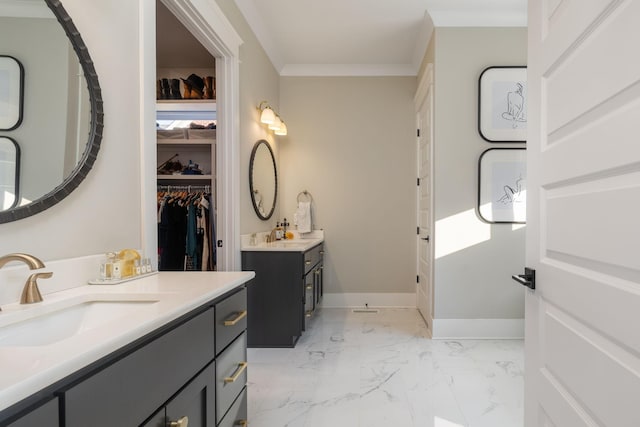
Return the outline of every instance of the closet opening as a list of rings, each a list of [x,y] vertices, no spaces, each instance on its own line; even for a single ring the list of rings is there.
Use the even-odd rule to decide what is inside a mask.
[[[158,271],[211,271],[220,270],[222,253],[218,249],[223,245],[224,225],[218,220],[219,186],[223,184],[225,177],[217,171],[218,123],[216,97],[216,59],[161,1],[156,0],[156,128],[157,174],[156,183],[158,218]]]

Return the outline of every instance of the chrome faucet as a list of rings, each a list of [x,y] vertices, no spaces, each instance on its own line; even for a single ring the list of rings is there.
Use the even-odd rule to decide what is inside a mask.
[[[54,274],[51,272],[38,272],[30,275],[27,280],[23,289],[20,301],[21,304],[29,304],[39,302],[43,300],[37,285],[37,278],[50,278]],[[19,261],[23,262],[32,270],[43,268],[45,267],[44,263],[36,257],[28,254],[20,253],[12,253],[4,256],[0,257],[0,268],[12,261]]]

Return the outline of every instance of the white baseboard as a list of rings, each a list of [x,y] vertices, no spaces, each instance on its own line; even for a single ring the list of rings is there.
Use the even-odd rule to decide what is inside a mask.
[[[524,336],[524,319],[436,319],[433,320],[433,331],[432,335],[433,339],[522,339]]]
[[[379,308],[404,307],[416,308],[416,293],[325,293],[322,298],[322,306],[329,308],[358,308],[367,306],[371,308],[375,307]]]

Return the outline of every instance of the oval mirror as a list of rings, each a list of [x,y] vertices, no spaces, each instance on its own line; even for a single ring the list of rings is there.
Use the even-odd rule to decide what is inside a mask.
[[[254,146],[251,154],[249,172],[249,180],[252,203],[255,211],[258,217],[263,220],[267,220],[272,216],[275,209],[277,192],[277,172],[274,154],[269,144],[266,140],[259,140]]]
[[[14,221],[36,214],[58,203],[74,190],[86,176],[93,165],[100,147],[103,125],[103,108],[99,84],[92,60],[77,29],[58,0],[33,0],[21,2],[0,0],[0,52],[16,59],[24,68],[21,121],[14,128],[0,131],[0,137],[10,138],[20,147],[19,190],[5,196],[14,200],[13,206],[0,205],[0,223]],[[0,69],[0,108],[3,103],[3,87],[10,93],[17,82]],[[13,187],[4,174],[0,172],[0,188]]]

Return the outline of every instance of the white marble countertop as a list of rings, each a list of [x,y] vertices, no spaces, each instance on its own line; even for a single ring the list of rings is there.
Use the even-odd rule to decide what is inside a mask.
[[[264,242],[258,243],[255,245],[243,245],[241,249],[243,251],[291,251],[304,252],[323,242],[323,239],[320,238],[316,239],[303,239],[281,240],[268,243]]]
[[[0,338],[4,326],[36,313],[43,314],[59,310],[70,305],[90,301],[153,301],[148,304],[139,304],[134,312],[128,311],[126,316],[118,316],[97,326],[86,329],[78,324],[78,332],[67,338],[44,345],[18,346],[0,346],[0,410],[4,409],[164,325],[186,313],[239,286],[254,277],[254,272],[163,272],[155,275],[116,285],[85,285],[45,295],[43,302],[32,305],[4,304],[0,313]],[[34,334],[46,334],[46,330],[34,330]]]
[[[319,244],[324,242],[324,230],[314,230],[313,232],[302,235],[295,230],[291,232],[295,235],[293,239],[285,239],[267,243],[266,236],[270,233],[266,232],[253,233],[253,235],[247,234],[241,236],[241,251],[281,251],[304,252]],[[256,243],[252,244],[252,236]]]

